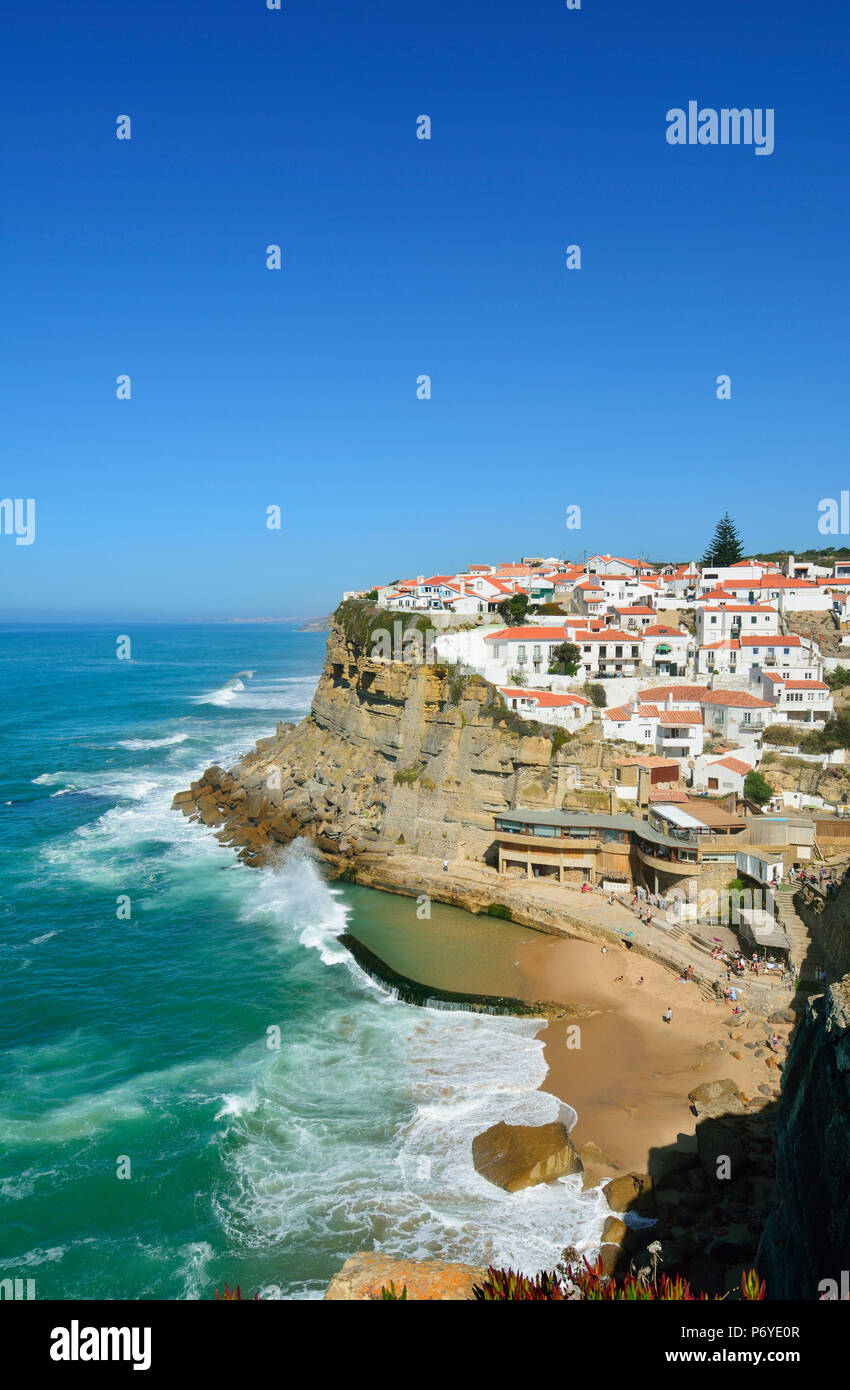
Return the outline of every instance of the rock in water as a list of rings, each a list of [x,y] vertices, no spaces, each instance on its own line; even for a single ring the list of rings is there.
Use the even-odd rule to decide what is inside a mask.
[[[500,1122],[474,1138],[472,1146],[473,1162],[478,1172],[488,1180],[506,1190],[514,1192],[535,1184],[552,1181],[564,1175],[581,1172],[584,1167],[563,1123],[557,1121],[541,1126],[515,1126]]]
[[[394,1285],[397,1296],[405,1289],[407,1300],[434,1301],[473,1300],[473,1285],[481,1284],[487,1276],[487,1268],[439,1261],[419,1261],[396,1258],[377,1252],[358,1252],[350,1257],[330,1282],[324,1294],[324,1299],[334,1301],[382,1301],[382,1289]]]
[[[656,1203],[652,1180],[649,1175],[630,1173],[614,1179],[602,1188],[611,1211],[625,1212],[631,1210],[646,1216],[656,1216]]]

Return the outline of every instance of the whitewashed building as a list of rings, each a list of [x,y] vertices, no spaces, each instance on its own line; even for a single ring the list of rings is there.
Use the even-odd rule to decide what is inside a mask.
[[[574,731],[592,722],[593,708],[589,700],[577,694],[547,690],[504,686],[499,688],[508,707],[529,720],[556,725]]]

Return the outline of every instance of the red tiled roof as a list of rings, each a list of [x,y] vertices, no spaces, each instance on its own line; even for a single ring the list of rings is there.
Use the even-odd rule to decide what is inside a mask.
[[[705,686],[693,685],[667,685],[644,690],[639,693],[638,699],[654,699],[660,704],[671,698],[675,701],[697,701],[701,704],[738,706],[746,708],[772,708],[769,702],[760,699],[746,692],[712,690]]]
[[[589,640],[594,641],[633,644],[639,643],[641,634],[635,633],[627,633],[611,628],[603,628],[597,632],[590,633],[582,639],[585,641]]]
[[[718,606],[714,606],[703,609],[704,612],[717,612],[724,611],[730,613],[775,613],[777,610],[770,604],[756,604],[749,605],[725,604],[722,607]]]
[[[543,640],[551,640],[562,642],[566,639],[566,633],[563,627],[522,626],[506,628],[485,636],[486,641],[521,641],[525,640],[533,642]]]
[[[728,756],[712,762],[709,766],[719,766],[737,773],[744,775],[752,771],[752,766],[732,756]]]
[[[784,680],[784,684],[787,689],[812,689],[829,690],[829,685],[823,682],[812,680],[789,680]]]
[[[802,646],[800,637],[796,634],[754,634],[741,637],[740,642],[741,647],[752,646],[796,647]]]
[[[662,724],[684,726],[702,724],[702,711],[682,710],[659,710],[658,715],[658,721]]]
[[[615,722],[629,722],[632,717],[632,712],[628,709],[624,707],[612,707],[602,711],[604,717]]]
[[[576,705],[585,706],[591,704],[589,700],[581,696],[565,693],[537,690],[526,688],[498,687],[505,698],[533,698],[541,707],[556,707]]]
[[[675,700],[683,701],[690,700],[700,700],[704,694],[709,693],[709,688],[703,685],[669,684],[639,691],[638,699],[653,699],[663,702],[671,697]]]
[[[658,624],[651,624],[642,629],[641,635],[645,637],[658,636],[673,636],[682,638],[686,638],[687,634],[677,629]]]
[[[746,708],[772,708],[770,702],[762,700],[746,692],[739,692],[715,690],[707,692],[706,696],[701,698],[701,703],[712,705]]]

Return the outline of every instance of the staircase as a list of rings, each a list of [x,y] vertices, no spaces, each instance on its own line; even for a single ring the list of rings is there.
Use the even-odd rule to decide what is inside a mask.
[[[809,929],[797,914],[793,899],[796,889],[789,887],[774,889],[774,898],[780,920],[792,943],[790,957],[801,979],[812,981],[816,980],[818,969],[825,967],[826,962],[820,946],[813,941]]]

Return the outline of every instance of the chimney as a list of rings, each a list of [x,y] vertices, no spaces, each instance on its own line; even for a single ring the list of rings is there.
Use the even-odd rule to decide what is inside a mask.
[[[794,553],[790,553],[787,560],[786,573],[787,577],[793,578],[793,574],[795,559]]]

